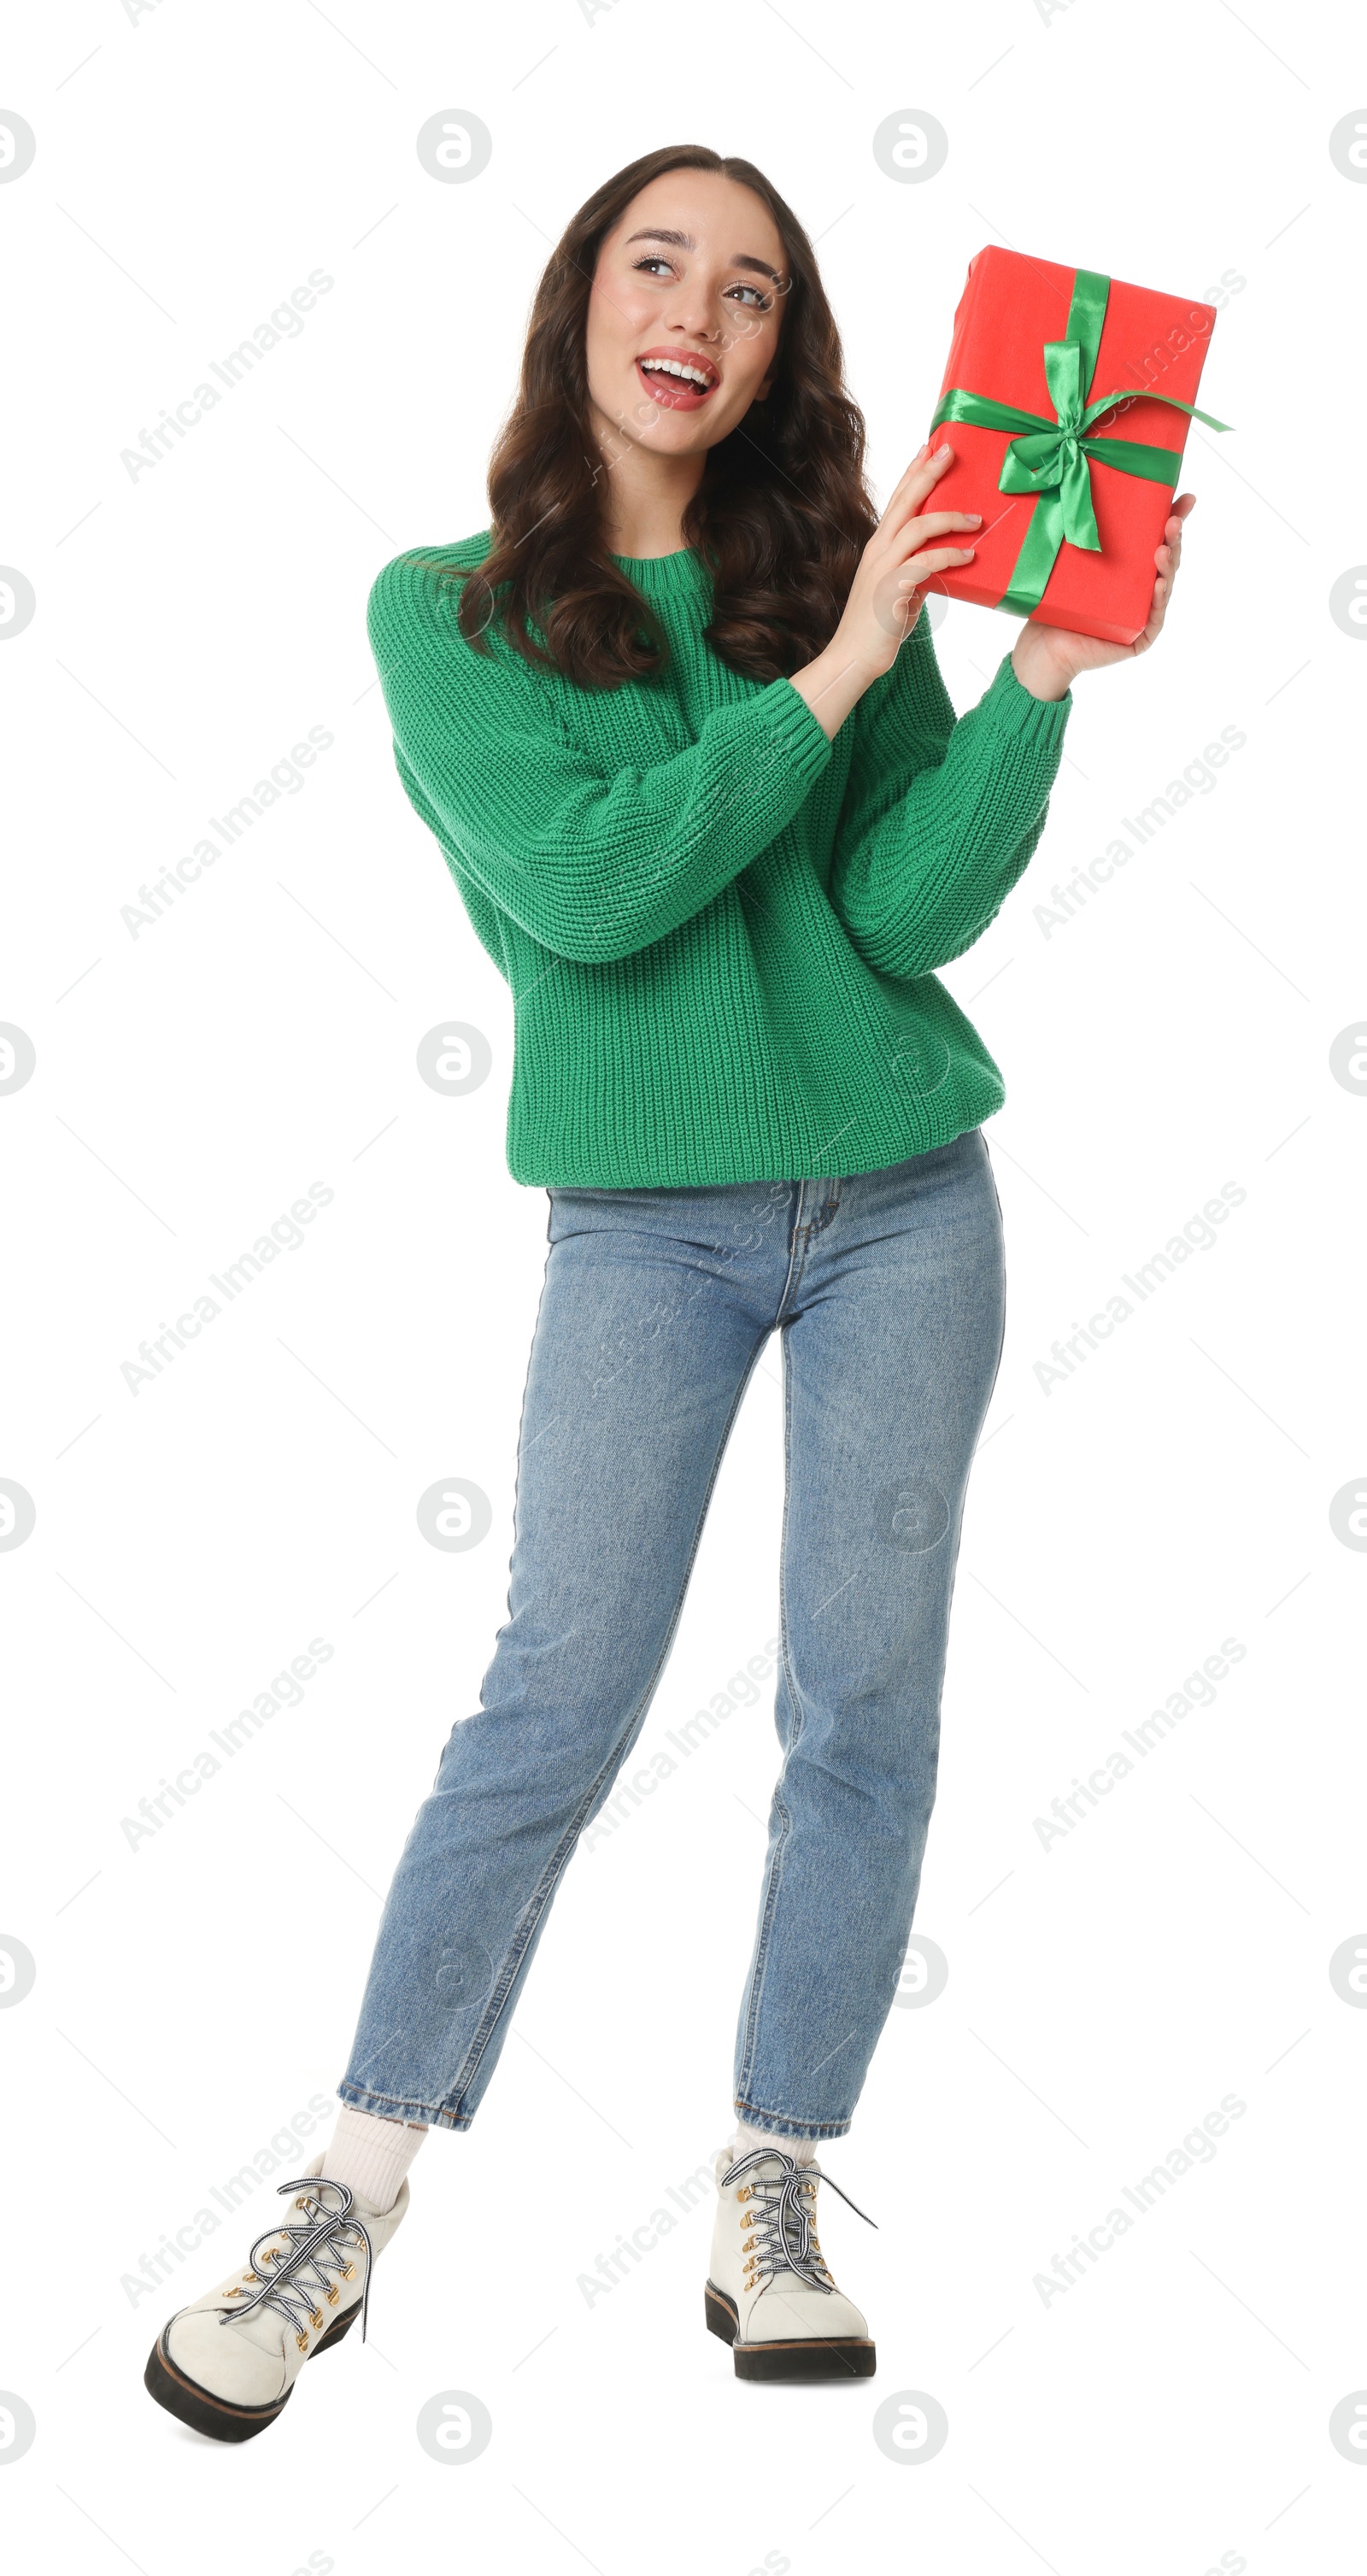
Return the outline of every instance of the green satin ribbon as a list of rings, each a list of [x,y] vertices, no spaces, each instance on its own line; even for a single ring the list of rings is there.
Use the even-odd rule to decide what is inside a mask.
[[[1091,424],[1124,399],[1163,401],[1220,432],[1230,428],[1194,406],[1148,388],[1120,388],[1085,404],[1094,373],[1111,282],[1107,275],[1078,269],[1064,339],[1043,344],[1045,379],[1056,416],[1053,420],[956,387],[942,397],[931,425],[932,431],[948,420],[1014,433],[1001,464],[999,490],[1039,496],[999,608],[1028,616],[1040,603],[1064,540],[1088,551],[1102,551],[1091,496],[1092,462],[1155,482],[1176,485],[1183,459],[1177,451],[1092,435]]]

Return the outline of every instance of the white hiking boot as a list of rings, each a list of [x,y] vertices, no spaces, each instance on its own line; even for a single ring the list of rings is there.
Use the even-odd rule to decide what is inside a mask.
[[[821,2253],[816,2231],[816,2186],[824,2178],[818,2164],[801,2165],[777,2142],[772,2150],[757,2150],[736,2161],[723,2149],[715,2162],[719,2197],[705,2301],[708,2328],[733,2347],[735,2375],[751,2379],[801,2379],[873,2376],[876,2350],[863,2315],[838,2289]]]
[[[193,2428],[217,2440],[243,2442],[266,2428],[281,2412],[306,2361],[338,2344],[360,2313],[363,2341],[371,2265],[406,2215],[410,2194],[406,2177],[391,2210],[378,2214],[346,2186],[323,2177],[321,2154],[298,2181],[277,2188],[297,2195],[286,2217],[254,2242],[247,2265],[168,2320],[149,2356],[143,2381],[156,2402]]]

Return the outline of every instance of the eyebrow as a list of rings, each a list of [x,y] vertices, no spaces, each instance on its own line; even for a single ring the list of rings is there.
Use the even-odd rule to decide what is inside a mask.
[[[697,246],[693,238],[679,231],[653,228],[637,232],[627,238],[626,246],[639,241],[652,240],[694,252]],[[779,272],[753,255],[737,255],[727,264],[762,274],[778,286],[782,283]]]

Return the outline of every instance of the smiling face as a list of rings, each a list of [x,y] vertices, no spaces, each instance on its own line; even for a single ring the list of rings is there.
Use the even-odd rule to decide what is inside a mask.
[[[762,200],[749,189],[717,173],[684,168],[661,174],[638,193],[600,247],[587,313],[586,360],[592,425],[605,453],[615,462],[624,442],[664,459],[697,459],[731,431],[771,384],[788,277],[780,236]]]

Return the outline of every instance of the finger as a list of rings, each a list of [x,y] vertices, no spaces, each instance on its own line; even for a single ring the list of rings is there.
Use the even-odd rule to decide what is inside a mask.
[[[898,531],[894,543],[894,551],[914,551],[930,540],[962,530],[978,530],[982,524],[981,514],[976,512],[939,511],[927,514],[923,513],[908,519]]]
[[[908,464],[891,497],[894,501],[916,478],[932,481],[945,471],[953,460],[952,447],[947,434],[943,431],[926,439]]]
[[[1167,586],[1161,576],[1156,582],[1149,615],[1143,634],[1144,641],[1152,643],[1161,631],[1167,607]]]
[[[1181,558],[1183,523],[1195,506],[1196,496],[1190,493],[1181,494],[1174,502],[1171,511],[1164,525],[1163,544],[1171,549],[1174,572]]]
[[[954,461],[952,450],[942,440],[932,453],[931,442],[927,441],[911,462],[895,489],[883,514],[881,524],[888,533],[895,533],[909,516],[914,514]]]
[[[1159,548],[1156,555],[1156,562],[1164,552],[1170,553],[1174,570],[1181,559],[1183,539],[1183,519],[1185,514],[1179,515],[1175,509],[1165,521]]]
[[[952,454],[944,450],[933,454],[928,450],[918,459],[914,460],[894,492],[884,513],[881,524],[885,535],[897,535],[909,519],[921,512],[936,486],[953,462]]]
[[[902,566],[898,587],[904,592],[909,584],[921,585],[936,573],[965,565],[973,560],[976,548],[933,548],[914,556]]]

